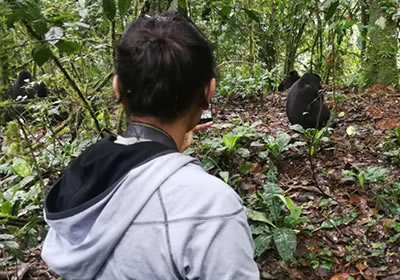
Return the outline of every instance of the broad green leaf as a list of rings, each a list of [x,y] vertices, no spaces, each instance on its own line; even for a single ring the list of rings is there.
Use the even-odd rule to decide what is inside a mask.
[[[249,9],[244,9],[244,10],[249,18],[250,18],[258,23],[260,23],[261,20],[260,19],[259,13],[257,11]]]
[[[118,0],[118,5],[119,11],[121,16],[124,16],[127,12],[131,5],[132,0]]]
[[[32,169],[29,163],[25,160],[17,157],[13,159],[12,168],[13,172],[22,177],[26,177],[31,175],[32,171]]]
[[[59,50],[62,53],[69,54],[73,54],[80,49],[80,44],[77,42],[72,41],[60,40],[61,41],[57,42],[56,46]]]
[[[1,206],[1,214],[5,216],[9,216],[11,213],[12,209],[12,205],[10,201],[4,201]]]
[[[272,239],[272,235],[270,234],[262,234],[258,236],[257,236],[254,241],[255,245],[255,256],[258,257],[262,255],[266,250],[270,248],[270,246]]]
[[[14,23],[18,21],[23,18],[23,13],[18,9],[13,9],[12,13],[8,14],[6,18],[6,24],[8,28],[9,28],[13,27]]]
[[[103,0],[102,5],[103,3],[103,11],[106,17],[111,21],[113,21],[115,17],[116,13],[116,5],[114,0]]]
[[[297,238],[295,233],[293,230],[286,228],[275,228],[273,231],[273,237],[275,245],[279,254],[283,260],[287,261],[291,259],[292,258],[297,246]]]
[[[235,149],[237,141],[240,139],[240,136],[228,136],[224,135],[223,138],[223,142],[224,144],[227,148],[229,152],[231,152]]]
[[[33,28],[35,32],[42,36],[43,35],[44,35],[48,32],[49,28],[48,29],[47,23],[44,18],[42,18],[38,20],[35,20],[31,23]]]
[[[336,1],[332,3],[329,7],[325,15],[325,21],[329,21],[333,16],[337,9],[339,5],[339,1]]]
[[[286,217],[285,216],[285,221],[288,226],[291,226],[296,225],[300,217],[302,208],[295,205],[293,201],[290,197],[283,197],[285,196],[279,194],[275,194],[274,197],[276,197],[280,199],[288,209],[290,211],[290,215]]]
[[[230,17],[230,14],[232,10],[232,6],[228,5],[225,5],[220,11],[221,14],[228,18]]]
[[[275,225],[267,219],[266,214],[255,210],[249,209],[251,208],[246,208],[247,215],[250,220],[267,223],[273,227],[275,227]]]
[[[37,66],[41,66],[49,60],[51,56],[51,52],[47,45],[42,45],[40,46],[36,47],[32,50],[32,54],[33,60],[39,65]]]

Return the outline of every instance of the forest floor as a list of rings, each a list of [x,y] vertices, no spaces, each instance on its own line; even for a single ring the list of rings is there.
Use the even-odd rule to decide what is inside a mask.
[[[398,218],[400,207],[400,188],[396,194],[391,183],[400,182],[400,166],[389,162],[383,150],[383,144],[385,137],[392,129],[400,127],[400,92],[389,88],[375,87],[357,95],[353,89],[344,87],[337,90],[341,96],[337,108],[340,117],[336,118],[335,127],[329,141],[319,149],[314,158],[315,171],[318,184],[328,196],[322,194],[315,186],[305,146],[293,147],[283,153],[281,159],[278,163],[279,185],[295,203],[302,206],[302,216],[308,217],[312,227],[297,229],[297,248],[293,261],[283,262],[273,248],[263,253],[257,260],[264,279],[329,279],[333,280],[352,279],[376,279],[393,280],[400,279],[400,226]],[[301,140],[301,135],[290,129],[285,110],[286,93],[273,93],[251,99],[217,97],[213,106],[215,126],[198,137],[201,141],[210,137],[220,137],[232,128],[229,124],[262,122],[254,128],[259,135],[275,135],[279,132],[286,132],[295,140]],[[268,170],[267,160],[260,159],[249,144],[242,143],[249,146],[250,154],[244,159],[239,156],[231,158],[230,174],[235,174],[235,168],[240,166],[243,162],[236,164],[235,160],[252,163],[249,172],[241,173],[239,183],[233,183],[247,204],[252,194],[259,191]],[[26,250],[26,264],[8,268],[18,272],[20,279],[57,279],[40,258],[40,248]],[[375,166],[389,168],[386,181],[367,183],[363,190],[356,182],[345,181],[342,171]],[[194,152],[203,159],[199,143],[194,145]],[[332,94],[327,94],[328,106],[333,107]],[[210,172],[217,175],[222,169],[213,167]],[[325,226],[328,219],[332,222],[332,227]],[[3,272],[0,279],[8,279]],[[353,133],[349,133],[349,126],[353,127]]]
[[[336,90],[341,95],[337,108],[338,116],[330,141],[317,152],[314,163],[318,184],[332,199],[326,199],[315,186],[305,147],[294,147],[285,152],[282,159],[278,164],[279,185],[296,204],[303,207],[302,214],[310,219],[313,226],[312,231],[300,230],[298,234],[298,244],[294,262],[283,262],[273,250],[269,250],[257,259],[264,279],[329,279],[333,280],[352,279],[378,279],[393,280],[400,279],[400,244],[398,222],[394,220],[398,205],[391,183],[400,181],[400,165],[391,164],[384,154],[383,145],[385,137],[392,129],[400,127],[400,92],[387,87],[373,87],[360,94],[355,94],[352,88],[343,87]],[[264,96],[262,100],[251,100],[238,99],[228,102],[221,100],[214,105],[216,123],[224,123],[237,119],[249,123],[262,122],[255,130],[270,135],[276,135],[280,130],[296,137],[296,132],[290,129],[285,111],[286,93],[273,93]],[[345,181],[342,169],[352,170],[365,167],[385,167],[389,169],[385,182],[370,183],[363,191],[357,183]],[[255,156],[245,159],[253,163],[252,171],[243,176],[239,192],[243,195],[243,189],[248,196],[259,190],[269,166]],[[329,228],[322,226],[327,219],[339,222]],[[333,107],[333,96],[328,94],[327,98],[328,106]],[[355,129],[354,135],[349,135],[348,130],[349,125]],[[390,203],[385,198],[385,193],[389,196]]]

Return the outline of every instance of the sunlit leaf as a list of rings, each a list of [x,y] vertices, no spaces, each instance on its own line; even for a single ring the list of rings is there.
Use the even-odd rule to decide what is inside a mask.
[[[346,131],[347,135],[351,136],[355,136],[356,134],[356,128],[353,126],[351,125],[347,127]]]
[[[229,179],[229,172],[225,171],[221,171],[220,173],[219,171],[219,176],[223,179],[225,183],[228,183]]]
[[[30,164],[25,160],[17,157],[13,159],[12,168],[13,172],[14,172],[20,176],[22,177],[26,177],[30,175],[31,175],[32,170]]]
[[[57,26],[55,27],[51,27],[47,33],[45,35],[45,39],[50,42],[48,43],[55,44],[64,36],[64,31],[61,27],[57,27]]]

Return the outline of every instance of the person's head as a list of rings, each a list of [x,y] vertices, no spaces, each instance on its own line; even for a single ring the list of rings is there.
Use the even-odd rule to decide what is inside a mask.
[[[143,117],[154,117],[163,122],[172,122],[182,117],[188,116],[199,119],[203,109],[206,109],[215,88],[215,61],[210,44],[203,34],[190,19],[177,13],[164,13],[151,16],[142,16],[127,26],[116,49],[114,88],[128,115]]]

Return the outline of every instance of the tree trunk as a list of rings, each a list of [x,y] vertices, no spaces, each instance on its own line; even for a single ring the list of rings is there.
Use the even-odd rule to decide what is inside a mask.
[[[385,0],[369,0],[369,22],[370,26],[368,34],[369,38],[367,49],[365,65],[365,70],[366,85],[368,86],[376,84],[383,85],[398,85],[399,80],[397,66],[397,60],[398,46],[396,30],[396,25],[389,14],[386,14],[383,6],[389,1]]]
[[[363,62],[365,61],[367,42],[367,31],[368,33],[367,27],[369,18],[368,15],[368,5],[367,0],[360,0],[361,12],[361,16],[362,28],[360,32],[361,34],[361,61]]]

